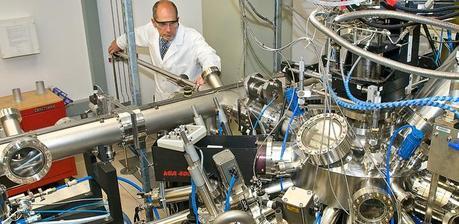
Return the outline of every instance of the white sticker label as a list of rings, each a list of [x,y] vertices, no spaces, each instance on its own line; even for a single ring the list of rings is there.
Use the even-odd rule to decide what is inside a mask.
[[[450,129],[439,126],[436,126],[436,129],[439,131],[441,131],[449,134],[451,131]]]

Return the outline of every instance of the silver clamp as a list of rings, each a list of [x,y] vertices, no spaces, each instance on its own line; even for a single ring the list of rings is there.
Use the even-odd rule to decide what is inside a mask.
[[[205,69],[204,70],[201,75],[201,77],[205,80],[207,80],[207,78],[210,74],[214,74],[220,76],[221,74],[221,73],[218,67],[216,66],[213,66],[209,67]]]
[[[130,142],[134,140],[133,136],[136,128],[138,134],[143,133],[145,133],[145,120],[143,114],[144,113],[141,113],[140,109],[136,109],[131,112],[122,112],[117,114],[117,118],[119,123],[121,132],[122,132],[123,142]],[[132,116],[134,115],[136,119],[136,124],[133,124],[133,121]]]

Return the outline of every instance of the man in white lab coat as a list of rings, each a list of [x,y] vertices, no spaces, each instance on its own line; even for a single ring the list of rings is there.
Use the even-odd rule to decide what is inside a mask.
[[[190,80],[195,82],[199,85],[204,83],[200,75],[202,71],[216,65],[221,70],[221,63],[220,58],[216,53],[214,49],[208,45],[201,34],[195,30],[179,24],[179,20],[177,8],[173,2],[166,0],[160,0],[153,5],[153,17],[149,23],[135,29],[135,39],[137,46],[148,47],[152,62],[152,64],[178,75],[183,74],[187,75]],[[174,94],[180,90],[180,87],[158,74],[154,75],[155,82],[154,89],[155,97],[157,101],[171,98]],[[127,47],[126,35],[122,35],[111,43],[108,50],[110,54],[121,51]]]

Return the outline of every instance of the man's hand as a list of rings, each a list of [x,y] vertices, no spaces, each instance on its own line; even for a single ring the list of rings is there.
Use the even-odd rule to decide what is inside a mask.
[[[114,39],[108,49],[109,54],[113,54],[121,51],[123,50],[117,45],[115,40]]]
[[[205,81],[202,76],[198,76],[200,77],[195,81],[196,85],[200,86],[201,85],[205,84]]]

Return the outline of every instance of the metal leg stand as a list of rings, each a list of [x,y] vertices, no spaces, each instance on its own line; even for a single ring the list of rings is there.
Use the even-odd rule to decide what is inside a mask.
[[[436,194],[438,183],[439,178],[439,174],[433,173],[432,172],[432,177],[430,187],[428,199],[427,204],[427,210],[426,210],[424,223],[426,224],[430,224],[431,222],[432,215],[433,209],[433,205],[435,201]]]

